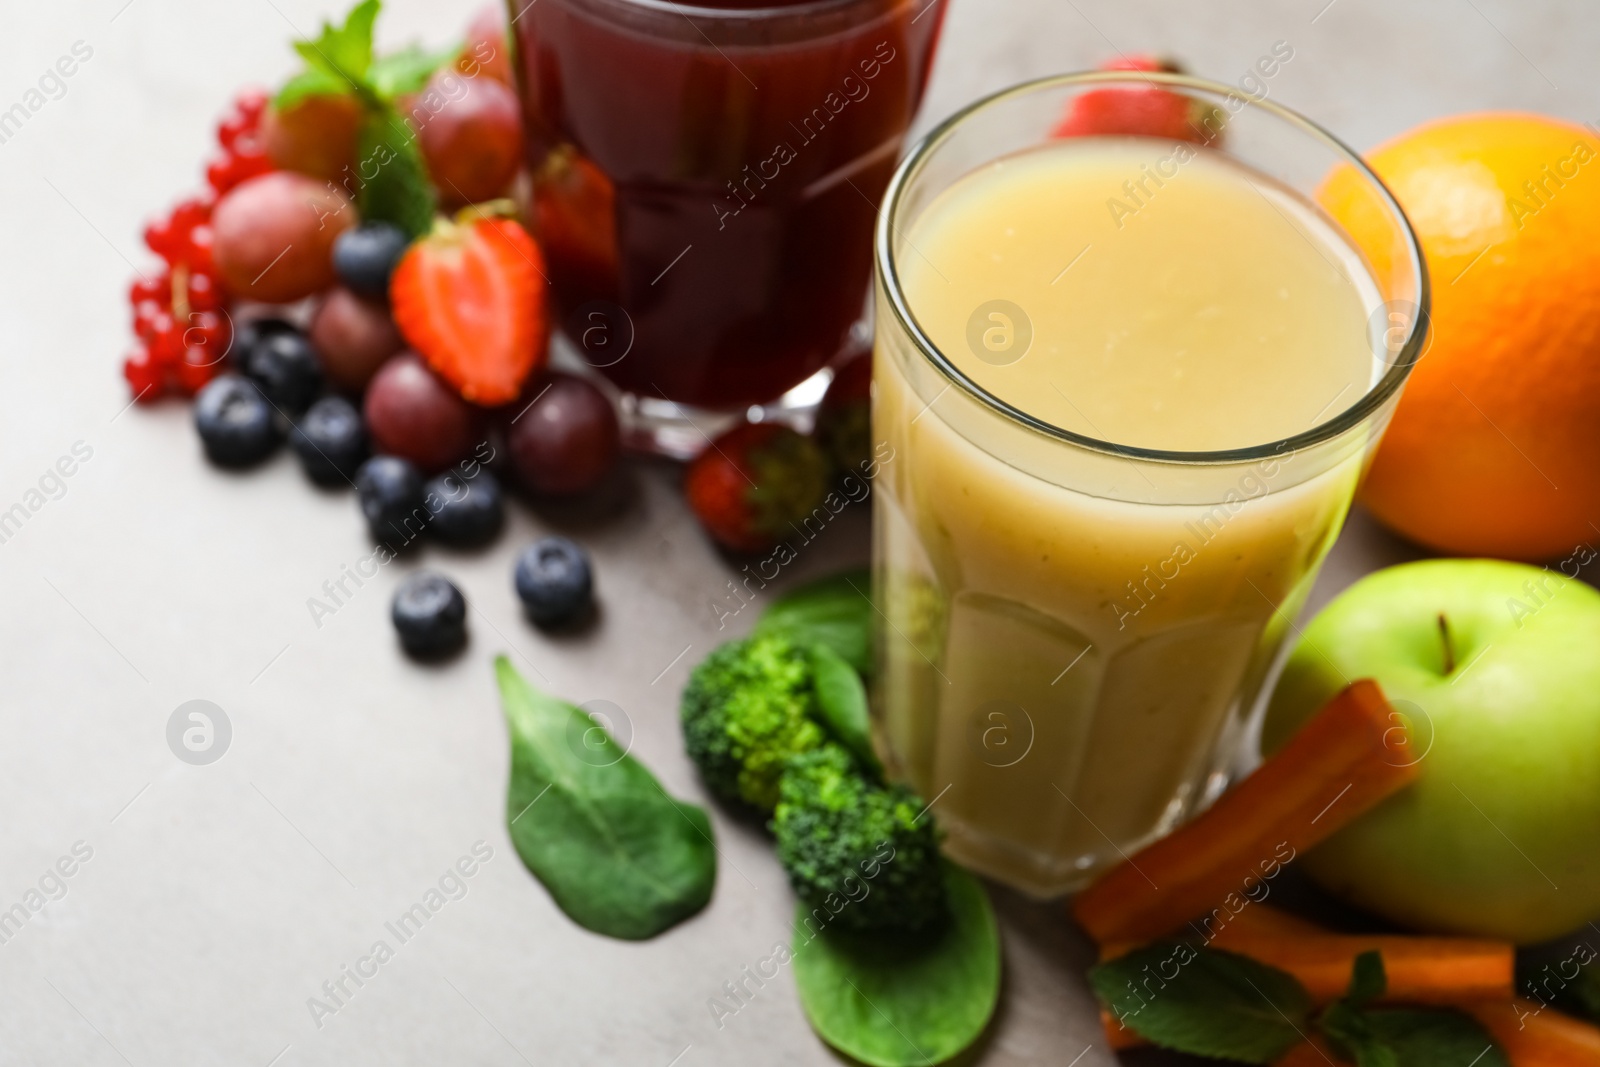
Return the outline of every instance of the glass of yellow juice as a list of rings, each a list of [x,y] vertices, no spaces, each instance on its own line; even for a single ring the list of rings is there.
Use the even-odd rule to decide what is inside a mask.
[[[976,103],[936,128],[905,160],[889,188],[878,222],[873,430],[881,472],[875,501],[874,598],[880,617],[873,699],[875,740],[892,775],[913,784],[934,807],[954,859],[1037,896],[1064,894],[1201,808],[1225,788],[1263,688],[1425,340],[1429,282],[1415,236],[1394,198],[1351,150],[1300,115],[1223,85],[1168,74],[1104,72],[1033,81]],[[1104,105],[1107,92],[1176,94],[1184,123],[1162,135],[1052,133],[1068,108]],[[1333,219],[1361,218],[1361,248]]]

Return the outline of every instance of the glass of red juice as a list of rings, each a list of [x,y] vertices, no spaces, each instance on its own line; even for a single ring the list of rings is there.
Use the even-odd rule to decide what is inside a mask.
[[[580,354],[625,393],[625,407],[648,421],[769,404],[816,374],[844,350],[862,313],[870,276],[874,217],[924,89],[946,0],[704,0],[696,6],[652,0],[508,0],[534,181],[534,223],[546,256],[561,327]],[[655,434],[640,443],[663,452],[692,451],[705,443],[697,430],[687,435]]]

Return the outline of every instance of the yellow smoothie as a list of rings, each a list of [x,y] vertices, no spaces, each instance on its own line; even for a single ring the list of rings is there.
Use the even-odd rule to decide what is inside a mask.
[[[880,292],[874,435],[894,450],[879,482],[875,581],[884,617],[875,703],[878,741],[892,769],[933,800],[956,859],[1041,896],[1067,891],[1190,813],[1224,785],[1236,734],[1346,512],[1363,462],[1365,436],[1312,458],[1282,451],[1246,462],[1195,465],[1122,458],[1052,438],[1000,416],[937,371],[895,324]],[[1208,150],[1151,139],[1065,140],[997,160],[957,180],[924,205],[896,238],[899,281],[911,313],[934,346],[985,392],[1050,426],[1114,445],[1187,452],[1250,448],[1290,437],[1334,417],[1364,396],[1383,371],[1370,328],[1381,298],[1360,258],[1311,205],[1291,191]]]

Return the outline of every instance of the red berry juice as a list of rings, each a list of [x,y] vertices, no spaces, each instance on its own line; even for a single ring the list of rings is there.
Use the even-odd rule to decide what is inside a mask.
[[[510,0],[535,184],[535,217],[567,335],[616,385],[639,396],[728,410],[773,400],[829,363],[863,310],[870,275],[873,219],[924,88],[944,11],[944,0],[767,0],[762,5],[721,0],[694,7],[647,0]],[[606,328],[604,345],[590,345],[595,324]]]

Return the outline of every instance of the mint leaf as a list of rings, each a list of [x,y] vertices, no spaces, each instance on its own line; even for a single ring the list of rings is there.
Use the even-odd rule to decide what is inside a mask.
[[[1310,1016],[1311,999],[1294,976],[1244,956],[1176,941],[1157,942],[1095,966],[1089,972],[1090,984],[1104,1005],[1126,1026],[1156,1045],[1179,1051],[1255,1064],[1271,1064],[1301,1040]]]
[[[413,238],[426,234],[432,226],[436,201],[415,136],[403,117],[390,104],[384,103],[369,111],[359,133],[356,174],[358,207],[363,221],[383,221],[393,223]]]
[[[814,688],[818,716],[836,738],[869,768],[876,772],[882,771],[871,743],[867,694],[857,670],[826,644],[813,644],[810,648]]]
[[[281,111],[290,108],[305,97],[349,94],[352,86],[346,81],[337,77],[320,67],[309,67],[290,79],[279,91],[273,101],[274,107]]]
[[[294,42],[294,47],[310,67],[322,70],[340,79],[354,89],[364,88],[373,54],[373,29],[380,7],[380,0],[363,0],[350,11],[343,26],[335,27],[331,22],[324,22],[321,33],[314,39]]]
[[[652,937],[703,908],[710,898],[715,880],[716,858],[711,826],[703,808],[670,798],[647,768],[634,759],[586,711],[533,690],[501,655],[495,665],[510,737],[511,761],[506,810],[510,837],[522,860],[568,916],[586,928],[608,936],[636,940]]]
[[[1386,973],[1380,952],[1374,950],[1359,954],[1353,962],[1351,981],[1344,999],[1353,1005],[1359,1006],[1380,998],[1387,989]]]
[[[795,917],[794,975],[803,1010],[816,1032],[834,1048],[871,1067],[920,1067],[945,1061],[973,1043],[984,1031],[998,1002],[1001,968],[1000,943],[994,914],[982,884],[962,869],[945,863],[945,880],[952,918],[937,933],[897,936],[849,932],[833,922],[819,927],[815,913],[801,904]]]
[[[1363,1044],[1352,1048],[1358,1067],[1511,1067],[1505,1055],[1477,1020],[1461,1012],[1447,1009],[1364,1009],[1365,1037]]]
[[[757,623],[756,633],[779,632],[802,644],[820,643],[829,647],[863,675],[870,676],[873,670],[873,622],[876,612],[869,598],[872,590],[870,571],[860,568],[817,580],[792,591],[770,605]]]
[[[414,45],[373,61],[366,77],[373,90],[383,99],[393,101],[400,96],[415,93],[421,90],[436,70],[459,54],[460,48],[430,51]]]

